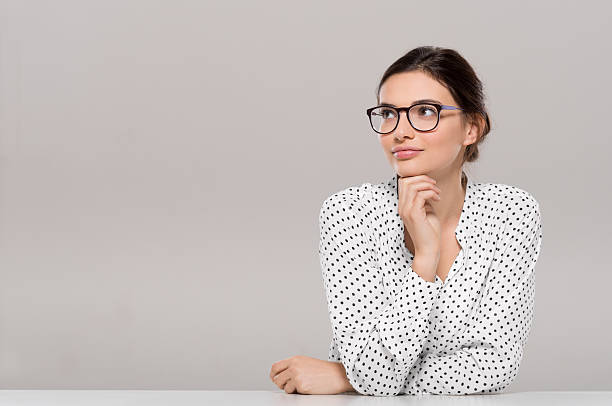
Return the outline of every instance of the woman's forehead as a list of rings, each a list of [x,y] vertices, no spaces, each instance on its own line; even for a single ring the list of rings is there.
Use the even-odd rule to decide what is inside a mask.
[[[379,101],[400,106],[409,105],[418,100],[425,99],[433,99],[438,100],[443,104],[452,103],[452,96],[446,87],[430,76],[420,71],[415,71],[411,72],[404,72],[390,76],[381,87],[379,95]]]

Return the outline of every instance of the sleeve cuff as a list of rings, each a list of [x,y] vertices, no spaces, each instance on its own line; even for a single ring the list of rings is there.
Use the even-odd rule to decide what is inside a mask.
[[[410,267],[410,272],[412,279],[416,281],[417,285],[426,289],[430,288],[431,289],[436,290],[440,288],[443,284],[443,282],[441,278],[436,274],[433,282],[428,281],[423,278],[419,275]]]
[[[419,275],[410,267],[405,283],[413,287],[411,294],[412,300],[416,299],[411,307],[413,311],[411,315],[418,315],[424,313],[430,314],[429,313],[435,301],[442,286],[442,280],[436,275],[435,281],[431,282],[424,279]]]

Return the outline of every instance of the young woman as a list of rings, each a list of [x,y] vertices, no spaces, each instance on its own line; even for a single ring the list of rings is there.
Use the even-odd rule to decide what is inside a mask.
[[[270,373],[271,380],[288,393],[338,393],[353,391],[363,394],[385,396],[401,394],[445,394],[450,395],[499,392],[508,386],[517,375],[533,318],[535,286],[534,267],[540,252],[542,230],[539,204],[531,194],[517,187],[503,184],[475,182],[462,171],[464,163],[478,158],[478,146],[490,131],[490,122],[484,103],[482,84],[467,61],[454,50],[435,47],[420,47],[412,50],[392,64],[384,74],[377,89],[377,105],[367,110],[368,118],[395,173],[392,179],[376,184],[366,183],[336,192],[323,202],[320,213],[320,261],[333,335],[327,361],[301,356],[292,357],[275,363]]]

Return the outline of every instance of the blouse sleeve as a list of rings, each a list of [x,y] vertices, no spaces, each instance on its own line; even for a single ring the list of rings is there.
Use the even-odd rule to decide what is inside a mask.
[[[535,265],[540,251],[542,236],[541,218],[538,203],[534,201],[533,209],[517,223],[508,224],[493,258],[493,264],[489,272],[489,283],[484,287],[485,293],[479,306],[464,332],[460,334],[460,347],[450,353],[444,353],[437,355],[430,353],[421,358],[414,366],[406,383],[406,394],[423,393],[455,395],[498,392],[507,387],[514,379],[517,374],[534,315],[535,275]]]
[[[338,362],[342,362],[339,356],[338,348],[334,339],[332,337],[329,348],[328,353],[328,361]]]
[[[344,366],[348,380],[354,389],[361,394],[386,396],[398,394],[403,388],[409,371],[421,351],[429,330],[428,318],[441,284],[427,281],[414,272],[410,267],[403,278],[396,296],[390,298],[383,288],[383,283],[366,217],[367,208],[338,195],[331,195],[322,205],[319,218],[320,230],[319,255],[333,337],[330,347],[336,344],[337,357]]]

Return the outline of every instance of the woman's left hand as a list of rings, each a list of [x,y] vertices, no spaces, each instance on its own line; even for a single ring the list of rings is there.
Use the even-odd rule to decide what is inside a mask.
[[[289,394],[293,393],[304,394],[336,394],[350,391],[354,391],[346,376],[345,370],[342,364],[338,362],[327,361],[305,356],[297,355],[274,363],[271,368],[270,375],[271,380],[281,389]]]

